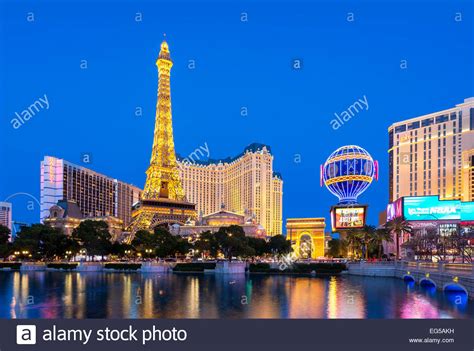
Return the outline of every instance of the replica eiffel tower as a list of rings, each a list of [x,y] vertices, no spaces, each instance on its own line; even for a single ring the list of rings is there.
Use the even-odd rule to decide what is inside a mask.
[[[186,201],[184,192],[179,174],[174,145],[172,123],[170,83],[170,73],[173,63],[171,59],[167,41],[162,41],[160,52],[156,64],[158,68],[158,75],[159,79],[153,144],[150,165],[146,171],[147,177],[144,190],[139,204],[135,206],[132,212],[132,222],[127,229],[133,234],[138,230],[150,230],[159,225],[179,224],[184,225],[188,219],[195,219],[197,215],[195,205]]]

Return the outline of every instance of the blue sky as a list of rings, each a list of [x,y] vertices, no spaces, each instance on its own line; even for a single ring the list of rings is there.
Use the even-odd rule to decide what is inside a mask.
[[[274,168],[284,176],[284,217],[328,216],[330,206],[338,200],[319,184],[319,167],[333,150],[345,144],[357,144],[367,149],[380,164],[380,178],[359,198],[360,202],[369,204],[369,222],[376,225],[378,213],[385,208],[388,198],[387,127],[395,121],[451,107],[473,94],[473,4],[466,1],[402,1],[398,2],[328,1],[175,2],[106,1],[102,2],[0,1],[0,165],[0,200],[23,192],[39,198],[40,160],[46,155],[58,156],[80,165],[83,153],[91,154],[91,163],[85,166],[123,181],[143,186],[151,149],[156,100],[157,76],[155,61],[165,31],[174,63],[171,82],[176,151],[184,156],[207,142],[212,159],[236,155],[253,141],[271,145],[274,156]],[[32,222],[39,219],[39,210],[25,194],[12,197],[14,220]],[[49,109],[41,110],[17,130],[12,127],[10,120],[44,94],[48,97]],[[331,128],[332,117],[366,95],[369,106],[337,130]],[[301,69],[293,69],[294,59],[301,61]],[[143,116],[135,116],[136,107],[142,108]],[[82,60],[87,60],[87,69],[81,69]],[[190,60],[195,61],[195,69],[189,69]],[[240,115],[243,107],[247,109],[248,116]],[[136,22],[137,13],[141,13],[142,21]],[[401,68],[401,61],[406,59],[406,69]]]

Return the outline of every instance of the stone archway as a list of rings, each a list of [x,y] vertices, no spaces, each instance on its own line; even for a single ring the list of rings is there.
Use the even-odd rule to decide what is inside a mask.
[[[286,226],[287,231],[286,236],[292,243],[293,249],[298,258],[307,258],[316,259],[325,255],[325,246],[326,241],[325,234],[325,222],[324,218],[288,218]]]

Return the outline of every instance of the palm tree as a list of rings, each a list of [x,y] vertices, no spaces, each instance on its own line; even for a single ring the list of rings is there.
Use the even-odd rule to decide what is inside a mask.
[[[362,245],[363,241],[363,237],[361,231],[356,229],[352,229],[347,232],[347,234],[345,240],[346,246],[350,247],[350,251],[354,254],[361,250]]]
[[[365,259],[368,259],[369,248],[369,244],[371,243],[374,238],[376,230],[375,226],[371,225],[365,225],[361,230],[361,239],[365,249]]]
[[[396,241],[396,258],[400,260],[400,253],[399,244],[400,236],[405,233],[410,234],[412,233],[412,227],[409,222],[408,222],[404,219],[402,217],[398,217],[386,223],[385,227],[388,229],[391,234],[395,235]]]
[[[378,249],[378,258],[380,259],[382,255],[382,250],[383,242],[393,242],[393,238],[390,231],[385,227],[380,227],[375,230],[375,231],[371,241],[371,244]]]

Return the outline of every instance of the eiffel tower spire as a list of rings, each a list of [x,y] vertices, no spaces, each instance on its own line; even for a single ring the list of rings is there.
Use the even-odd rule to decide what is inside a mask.
[[[146,172],[147,178],[140,202],[134,209],[132,213],[133,221],[127,229],[132,233],[131,241],[134,234],[137,230],[153,230],[154,226],[178,223],[184,225],[189,218],[196,219],[195,205],[186,201],[184,192],[179,174],[174,145],[172,122],[170,82],[170,74],[173,63],[171,59],[167,42],[163,40],[156,63],[158,70],[158,89],[153,143],[150,164]]]
[[[142,199],[150,199],[167,198],[175,200],[184,200],[184,193],[179,175],[175,152],[173,134],[171,104],[170,79],[170,73],[173,63],[171,59],[168,45],[166,41],[162,41],[161,48],[156,64],[158,69],[159,79],[155,121],[154,138],[149,168],[146,173],[147,178]]]

